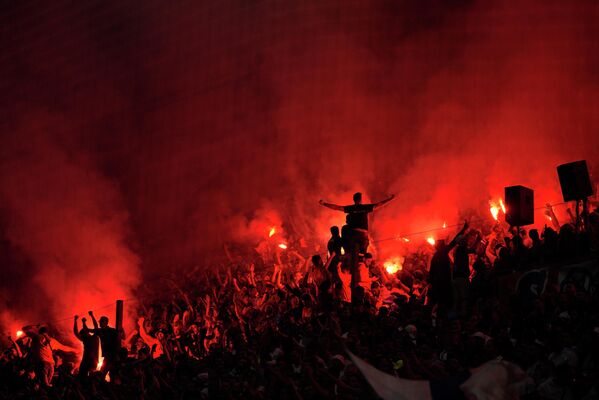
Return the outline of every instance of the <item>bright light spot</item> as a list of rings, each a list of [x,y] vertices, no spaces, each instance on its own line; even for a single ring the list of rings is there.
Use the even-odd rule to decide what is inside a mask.
[[[275,227],[272,227],[269,232],[269,235],[267,236],[272,237],[276,232],[276,231]]]
[[[403,241],[407,243],[407,242],[411,242],[410,241],[409,239],[404,237],[403,240]]]
[[[341,247],[341,255],[345,255],[345,251],[343,247]]]
[[[445,229],[447,226],[446,222],[443,222],[442,228]]]
[[[103,365],[104,357],[100,356],[99,359],[96,370],[99,371],[100,371]]]
[[[277,246],[282,249],[287,249],[287,245],[283,243],[282,243]]]
[[[21,330],[18,330],[16,333],[16,337],[19,338],[23,336],[24,334],[25,333]]]
[[[435,244],[435,239],[433,237],[429,237],[425,240],[431,245],[434,246]]]
[[[395,257],[393,258],[388,260],[383,263],[384,267],[388,274],[394,274],[402,270],[402,265],[403,261],[401,257]]]

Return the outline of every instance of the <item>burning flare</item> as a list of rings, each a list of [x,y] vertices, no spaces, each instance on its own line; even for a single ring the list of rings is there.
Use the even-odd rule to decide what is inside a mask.
[[[275,227],[272,227],[269,232],[268,236],[271,237],[276,233],[276,231]]]
[[[395,257],[393,258],[388,260],[384,262],[384,267],[388,274],[394,274],[402,270],[403,266],[402,265],[402,261],[401,257]]]
[[[502,199],[500,198],[496,201],[489,201],[490,208],[490,212],[492,216],[495,221],[498,221],[498,216],[500,211],[502,211],[504,215],[506,213],[506,209]]]
[[[430,238],[429,236],[426,240],[430,245],[434,246],[436,242],[434,238],[431,236]]]
[[[282,243],[277,246],[282,249],[287,249],[287,245],[283,243]]]
[[[19,338],[23,336],[24,334],[25,333],[21,330],[18,330],[16,333],[16,337]]]
[[[494,220],[497,221],[498,221],[498,217],[499,209],[497,206],[491,204],[490,211]]]
[[[96,370],[99,371],[100,371],[103,365],[104,357],[100,356],[99,359]]]

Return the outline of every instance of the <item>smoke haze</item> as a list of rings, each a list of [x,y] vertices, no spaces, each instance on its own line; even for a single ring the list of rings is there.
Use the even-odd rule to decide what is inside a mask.
[[[467,210],[487,211],[489,200],[502,196],[504,186],[520,184],[534,188],[537,205],[561,199],[555,167],[564,162],[587,158],[592,173],[597,173],[599,105],[599,6],[596,1],[456,2],[430,1],[301,1],[113,2],[4,2],[1,6],[0,123],[0,229],[4,278],[0,284],[3,328],[12,329],[12,324],[47,320],[94,308],[131,295],[143,280],[222,258],[224,243],[258,244],[272,226],[318,241],[326,240],[329,224],[342,224],[344,216],[318,206],[319,199],[348,204],[354,191],[361,191],[374,202],[394,192],[398,199],[375,216],[372,235],[381,238],[458,223]],[[381,255],[396,252],[394,241],[379,244]]]

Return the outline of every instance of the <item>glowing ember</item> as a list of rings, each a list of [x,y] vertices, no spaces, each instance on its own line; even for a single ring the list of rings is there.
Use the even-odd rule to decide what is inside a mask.
[[[275,227],[272,227],[269,232],[269,235],[267,236],[272,237],[276,232],[276,231]]]
[[[105,357],[100,356],[99,359],[96,370],[99,371],[101,370],[103,364],[104,358]]]
[[[411,241],[407,238],[403,238],[403,241],[407,243],[408,242],[409,242]]]
[[[344,255],[345,253],[345,251],[343,247],[341,247],[341,255]]]
[[[402,258],[400,257],[395,257],[384,262],[384,267],[388,274],[394,274],[402,270]]]
[[[16,337],[19,338],[23,336],[24,334],[25,333],[21,330],[18,330],[16,333]]]
[[[282,249],[287,249],[287,245],[283,243],[282,243],[277,246]]]
[[[425,240],[431,245],[434,246],[436,241],[435,240],[433,237],[429,237]]]
[[[446,222],[443,222],[442,228],[445,229],[447,226]]]

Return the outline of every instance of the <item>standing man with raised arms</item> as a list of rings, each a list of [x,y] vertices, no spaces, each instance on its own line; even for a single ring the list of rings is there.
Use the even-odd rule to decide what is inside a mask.
[[[352,275],[352,287],[356,287],[358,278],[357,263],[359,253],[365,255],[368,250],[369,243],[368,228],[369,230],[368,216],[369,214],[385,205],[394,199],[396,195],[392,195],[383,200],[373,204],[362,204],[362,193],[356,192],[353,196],[354,204],[344,206],[325,202],[321,200],[318,202],[323,206],[338,211],[346,212],[346,223],[348,227],[349,236],[348,238],[349,256],[351,257]]]
[[[351,231],[351,237],[353,245],[356,246],[360,253],[365,254],[367,251],[369,243],[368,236],[368,230],[369,226],[368,221],[368,214],[378,209],[391,201],[396,197],[392,195],[382,201],[372,204],[362,204],[362,193],[356,192],[353,196],[354,204],[342,206],[320,200],[319,204],[328,208],[346,213],[346,223]]]

